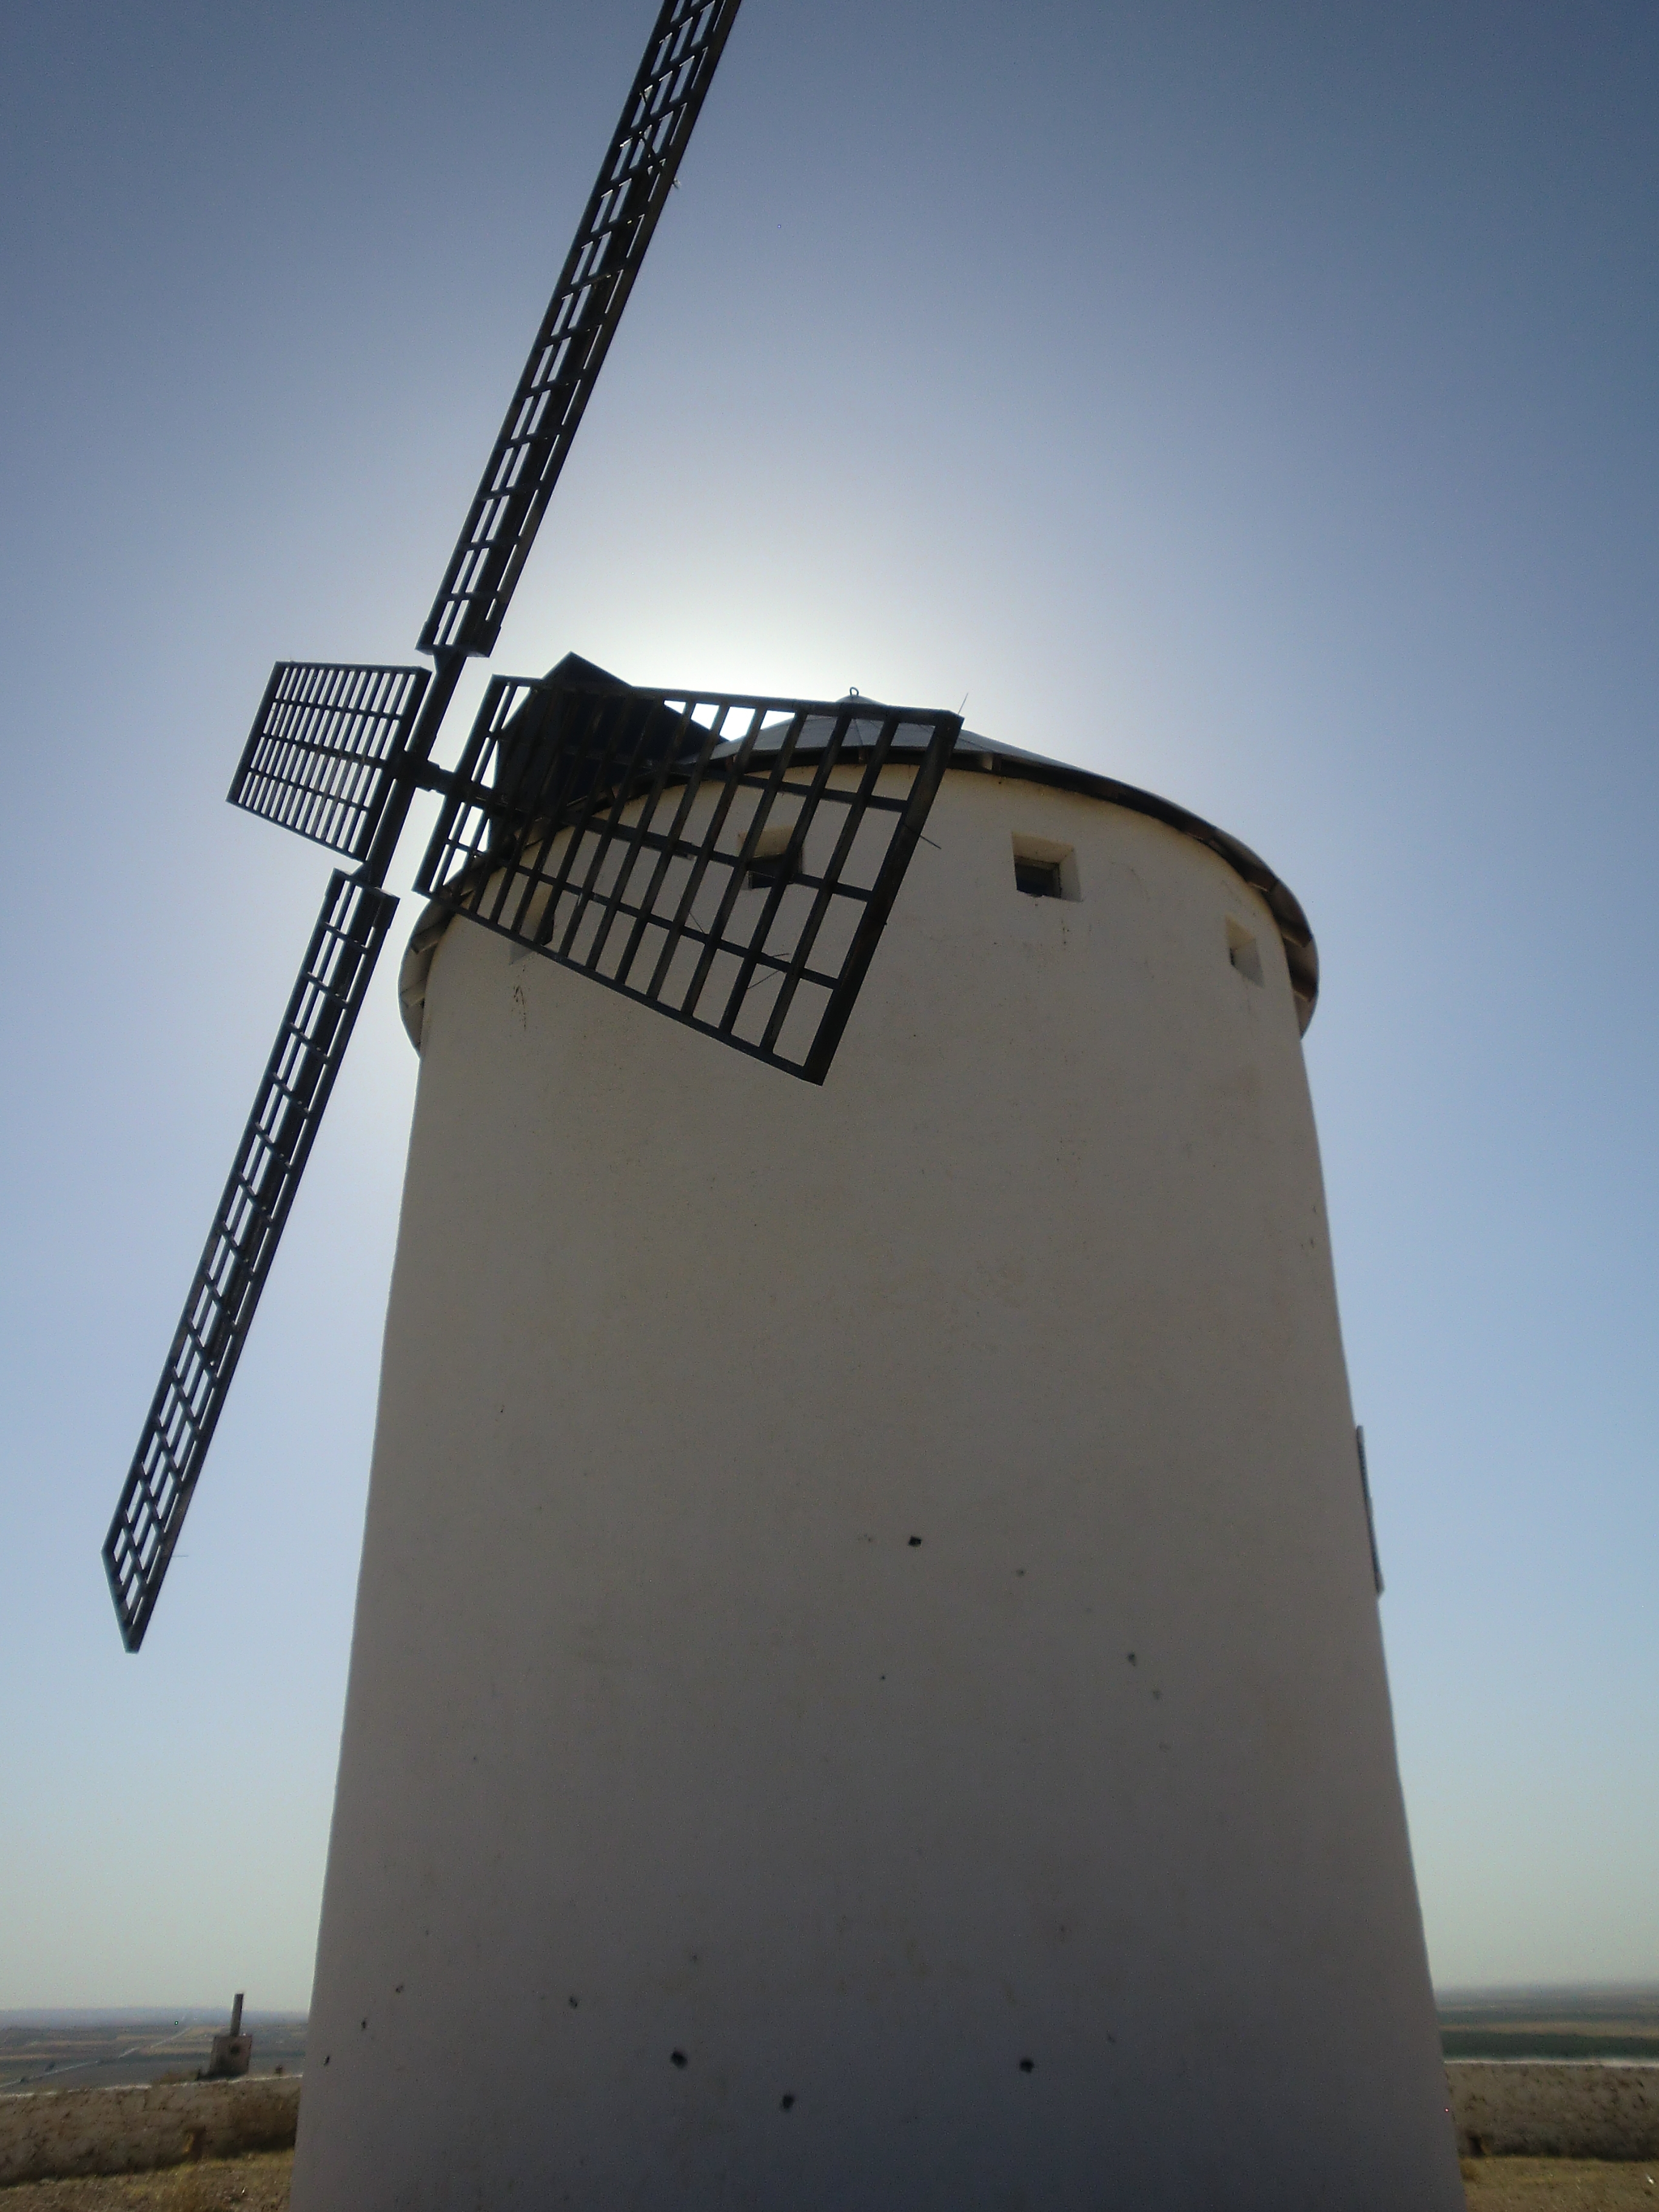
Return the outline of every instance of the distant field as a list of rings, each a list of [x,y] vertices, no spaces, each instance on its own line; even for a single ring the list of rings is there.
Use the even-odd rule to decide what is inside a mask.
[[[1626,2060],[1659,2063],[1659,1989],[1645,1986],[1600,1989],[1551,1989],[1442,1992],[1437,2002],[1443,2050],[1446,2057],[1549,2060]]]
[[[1437,1998],[1443,2049],[1447,2058],[1659,2062],[1659,1986],[1442,1991]],[[211,2035],[228,2024],[224,2014],[198,2008],[169,2012],[0,2013],[0,2091],[46,2087],[108,2085],[192,2076],[206,2063]],[[246,2023],[254,2036],[253,2071],[298,2073],[303,2069],[307,2022],[305,2014],[248,2012]]]
[[[191,2080],[207,2063],[213,2034],[228,2027],[228,2015],[198,2009],[164,2014],[143,2013],[0,2014],[0,2092],[136,2084],[167,2080]],[[307,2021],[304,2014],[258,2013],[245,2011],[243,2029],[253,2036],[252,2073],[301,2073],[303,2069]]]
[[[1659,2034],[1584,2033],[1540,2026],[1523,2029],[1442,2028],[1443,2055],[1449,2059],[1630,2061],[1659,2064]]]

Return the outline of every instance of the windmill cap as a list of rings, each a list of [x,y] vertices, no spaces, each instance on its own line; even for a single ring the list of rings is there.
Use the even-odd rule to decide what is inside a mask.
[[[949,770],[993,775],[1077,793],[1154,819],[1212,851],[1268,906],[1283,945],[1300,1030],[1306,1034],[1320,988],[1317,949],[1304,910],[1293,892],[1252,848],[1201,817],[1152,793],[1059,759],[994,740],[964,727],[954,741]],[[823,752],[839,724],[844,727],[839,752],[848,762],[866,756],[878,744],[884,727],[897,716],[890,754],[921,753],[939,717],[885,704],[851,690],[820,712],[805,714],[794,744],[796,758]],[[421,1036],[426,974],[434,948],[450,920],[449,909],[434,902],[420,917],[405,958],[399,986],[405,1027],[418,1049]],[[574,653],[566,656],[543,680],[586,690],[629,691],[625,682]],[[781,713],[753,735],[751,757],[777,753],[793,722],[793,714]],[[709,765],[735,757],[747,740],[729,740],[710,748]],[[694,745],[708,732],[694,724]]]
[[[1308,920],[1295,894],[1250,847],[1194,813],[1154,793],[1061,760],[999,742],[964,727],[956,739],[948,767],[953,771],[979,772],[1075,793],[1152,817],[1212,851],[1268,905],[1283,943],[1301,1031],[1306,1033],[1320,988],[1317,950]],[[906,712],[851,692],[834,704],[858,710],[842,738],[842,757],[854,759],[875,747],[888,716]],[[796,757],[821,751],[829,742],[840,715],[809,714],[795,743]],[[901,720],[891,743],[891,752],[922,751],[932,734],[929,723]],[[762,728],[753,750],[761,755],[779,750],[791,722],[786,716]],[[736,741],[713,749],[710,763],[735,756],[740,744]]]

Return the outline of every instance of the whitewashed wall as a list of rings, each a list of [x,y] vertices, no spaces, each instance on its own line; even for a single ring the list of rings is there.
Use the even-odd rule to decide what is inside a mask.
[[[1310,1101],[1284,956],[1267,908],[1211,850],[1122,807],[1000,777],[950,774],[827,1085],[784,1078],[463,923],[436,950],[395,1277],[295,2187],[295,2212],[475,2205],[853,2208],[1455,2207],[1462,2202],[1403,1818]],[[1036,901],[1013,888],[1014,837],[1072,848],[1075,899]],[[1259,983],[1229,959],[1242,934],[1256,940]]]

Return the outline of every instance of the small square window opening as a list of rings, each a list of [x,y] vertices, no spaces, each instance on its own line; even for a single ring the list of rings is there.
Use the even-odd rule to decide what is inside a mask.
[[[1259,947],[1255,936],[1230,917],[1226,921],[1226,935],[1231,964],[1249,981],[1258,987],[1265,982]]]
[[[1051,841],[1016,834],[1012,840],[1016,890],[1032,897],[1076,900],[1080,896],[1073,848]]]
[[[799,872],[799,853],[793,842],[794,827],[793,823],[770,824],[760,833],[745,879],[749,890],[770,890],[775,884],[790,882]]]
[[[1015,857],[1015,877],[1017,890],[1034,896],[1059,897],[1062,896],[1059,864]]]

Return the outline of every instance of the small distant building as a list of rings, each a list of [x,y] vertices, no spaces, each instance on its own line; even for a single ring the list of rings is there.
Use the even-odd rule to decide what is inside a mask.
[[[241,2033],[244,1994],[238,1991],[234,2001],[228,2033],[213,2036],[209,2061],[203,2079],[239,2078],[246,2075],[250,2069],[253,2039],[251,2034]]]

